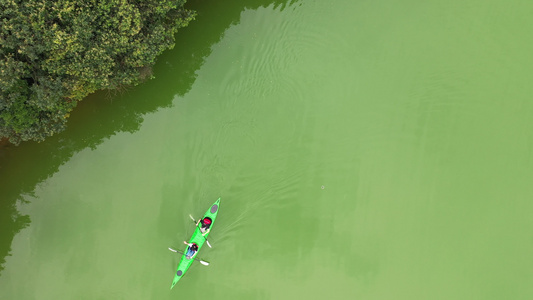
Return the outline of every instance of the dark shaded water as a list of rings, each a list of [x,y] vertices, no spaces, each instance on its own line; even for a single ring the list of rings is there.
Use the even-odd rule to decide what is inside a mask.
[[[367,299],[528,299],[532,298],[532,202],[533,126],[531,93],[531,4],[523,1],[483,1],[435,3],[340,1],[333,6],[322,1],[273,2],[263,1],[199,1],[191,4],[200,13],[196,22],[178,34],[178,46],[161,57],[154,71],[157,79],[118,95],[98,94],[81,103],[70,119],[68,131],[42,143],[0,149],[1,214],[0,257],[4,259],[0,273],[0,299],[139,299],[194,298],[206,290],[216,299],[273,299],[337,297]],[[200,254],[211,266],[194,265],[174,290],[168,290],[179,258],[165,249],[177,246],[194,231],[187,214],[200,215],[217,197],[222,197],[221,212],[209,240],[214,249],[204,248]]]

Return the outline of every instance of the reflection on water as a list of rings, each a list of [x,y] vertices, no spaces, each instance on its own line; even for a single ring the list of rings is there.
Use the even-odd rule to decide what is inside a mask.
[[[265,0],[245,1],[226,2],[214,1],[189,1],[188,7],[198,12],[197,21],[192,21],[188,28],[181,29],[177,35],[175,48],[164,53],[153,70],[157,80],[150,81],[138,87],[128,89],[117,94],[106,92],[99,92],[82,101],[71,115],[66,131],[41,143],[24,143],[18,147],[4,146],[0,149],[0,181],[2,185],[0,208],[0,273],[3,268],[4,257],[8,254],[13,236],[30,222],[29,216],[21,216],[16,209],[16,201],[23,201],[22,195],[32,193],[38,183],[48,178],[56,172],[60,166],[78,152],[87,148],[94,148],[108,138],[119,132],[136,132],[143,120],[143,115],[171,105],[175,95],[183,95],[189,91],[196,78],[196,72],[202,65],[206,56],[210,55],[212,45],[218,42],[228,27],[240,23],[240,13],[245,9],[252,9],[273,4],[285,5],[286,1],[269,1]]]
[[[531,55],[518,55],[501,60],[501,51],[489,50],[493,40],[529,46],[531,17],[518,14],[519,27],[510,19],[492,28],[495,12],[516,12],[517,3],[486,1],[413,4],[402,2],[379,3],[344,0],[334,4],[312,0],[247,8],[249,1],[221,16],[227,3],[192,3],[199,6],[199,19],[178,36],[193,43],[165,54],[155,69],[157,79],[135,89],[135,93],[108,99],[99,97],[81,104],[82,109],[73,116],[73,127],[52,142],[24,148],[19,152],[5,152],[5,166],[16,179],[2,175],[5,180],[25,180],[16,170],[31,171],[34,180],[18,183],[8,200],[26,197],[31,203],[17,207],[31,216],[31,226],[10,239],[13,255],[7,258],[0,287],[8,296],[28,293],[26,299],[89,298],[168,299],[197,297],[198,291],[208,285],[217,299],[331,299],[501,299],[533,293],[526,280],[531,277],[531,229],[533,152],[531,146],[533,127],[530,76]],[[222,198],[221,213],[209,238],[213,248],[202,248],[201,256],[212,263],[207,269],[196,263],[171,293],[169,287],[178,258],[166,249],[178,245],[195,230],[189,215],[200,215],[218,196]],[[183,70],[179,67],[191,62],[198,65]],[[42,167],[34,172],[30,166],[41,163]]]

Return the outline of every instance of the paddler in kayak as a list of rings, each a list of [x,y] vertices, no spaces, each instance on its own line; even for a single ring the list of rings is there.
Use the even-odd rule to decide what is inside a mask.
[[[198,245],[195,243],[187,243],[185,240],[184,243],[185,244],[189,246],[187,249],[186,256],[187,259],[191,259],[198,250]]]
[[[211,218],[207,217],[205,217],[197,222],[196,226],[199,226],[197,225],[201,224],[200,231],[202,232],[202,236],[204,236],[208,233],[209,233],[212,222]]]

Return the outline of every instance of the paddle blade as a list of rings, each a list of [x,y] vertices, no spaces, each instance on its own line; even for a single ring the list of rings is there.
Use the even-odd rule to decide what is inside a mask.
[[[177,250],[173,249],[169,247],[168,249],[173,252],[176,252],[177,254]]]
[[[209,266],[209,263],[205,261],[200,260],[200,262],[202,265]]]

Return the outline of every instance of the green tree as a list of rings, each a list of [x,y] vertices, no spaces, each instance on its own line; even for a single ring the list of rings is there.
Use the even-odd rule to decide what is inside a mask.
[[[0,0],[0,138],[7,138],[14,143],[31,140],[40,141],[64,129],[69,113],[79,101],[94,91],[102,89],[116,89],[124,86],[137,84],[150,75],[149,71],[158,56],[165,50],[174,47],[174,36],[178,29],[186,26],[194,18],[195,12],[184,9],[185,0],[76,0]]]

